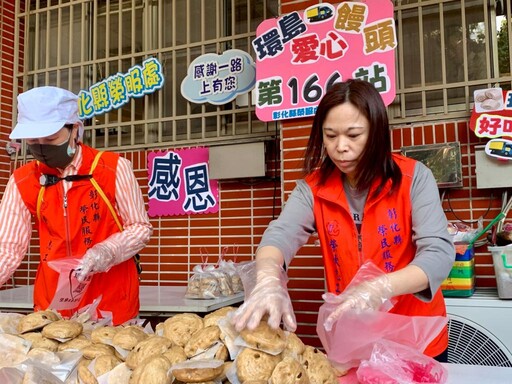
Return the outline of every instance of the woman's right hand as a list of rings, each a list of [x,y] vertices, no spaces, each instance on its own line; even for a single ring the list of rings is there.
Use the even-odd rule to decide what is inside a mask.
[[[252,330],[256,328],[264,316],[268,314],[267,321],[270,327],[275,329],[279,327],[282,321],[286,330],[293,332],[296,328],[296,320],[287,287],[288,278],[281,264],[275,258],[269,257],[257,258],[255,272],[256,284],[244,302],[235,312],[231,320],[237,331],[240,331],[245,328]]]

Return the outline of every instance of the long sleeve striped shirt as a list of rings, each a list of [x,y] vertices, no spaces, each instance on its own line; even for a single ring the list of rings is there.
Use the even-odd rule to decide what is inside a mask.
[[[103,241],[114,254],[116,264],[128,259],[141,250],[148,242],[153,230],[146,211],[143,198],[132,168],[131,162],[120,156],[116,172],[116,190],[115,195],[116,203],[115,208],[123,223],[123,231]],[[4,284],[12,275],[21,263],[27,251],[32,231],[31,216],[20,195],[13,176],[11,176],[7,184],[0,206],[0,285]],[[73,160],[62,173],[61,178],[70,175],[76,175],[82,163],[82,154],[81,145],[79,147]],[[62,180],[65,193],[72,186],[72,182]]]

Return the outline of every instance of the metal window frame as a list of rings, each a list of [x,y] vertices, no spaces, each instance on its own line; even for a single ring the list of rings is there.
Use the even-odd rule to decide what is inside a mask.
[[[397,26],[398,46],[396,59],[397,79],[396,98],[389,108],[390,123],[396,125],[437,121],[449,121],[462,119],[470,116],[473,106],[473,93],[474,89],[492,87],[498,84],[510,88],[512,83],[512,76],[500,76],[498,68],[498,54],[496,36],[495,0],[394,0],[395,19]],[[440,21],[442,73],[442,82],[438,84],[428,84],[425,80],[425,64],[424,55],[426,54],[423,39],[419,38],[420,66],[418,73],[420,80],[418,87],[405,88],[404,71],[416,70],[407,66],[401,47],[406,43],[407,37],[402,32],[403,14],[408,11],[416,11],[418,15],[418,24],[419,36],[423,36],[424,31],[423,18],[423,10],[430,8],[438,6],[438,16]],[[461,12],[461,23],[463,34],[463,62],[464,80],[457,82],[447,82],[446,61],[445,32],[443,28],[445,8],[454,5],[459,5]],[[466,36],[467,26],[466,11],[469,5],[482,6],[485,32],[485,42],[486,74],[485,78],[474,80],[469,80],[468,73],[469,62]],[[421,95],[421,107],[416,110],[407,109],[406,97],[414,94]],[[435,107],[428,103],[427,94],[434,91],[442,92],[442,105]],[[450,100],[449,92],[458,89],[464,89],[464,99],[456,103]],[[507,16],[510,21],[510,6],[507,10]],[[509,36],[511,31],[511,26],[508,22]],[[509,53],[511,48],[509,40]]]
[[[213,51],[220,53],[229,48],[237,48],[250,52],[251,42],[255,35],[253,12],[258,14],[259,22],[275,15],[269,12],[276,12],[278,0],[261,2],[256,0],[77,0],[26,0],[24,10],[16,1],[16,16],[15,44],[25,49],[17,53],[16,61],[28,65],[33,63],[33,68],[18,66],[15,75],[15,95],[34,86],[47,85],[61,86],[77,93],[123,67],[139,64],[148,57],[165,58],[166,84],[172,103],[165,102],[162,90],[138,99],[132,99],[122,108],[85,121],[86,125],[84,141],[95,148],[107,148],[112,150],[157,148],[175,146],[236,143],[268,140],[276,135],[274,126],[256,119],[254,104],[238,105],[236,100],[222,106],[191,104],[180,95],[179,69],[186,67],[199,55]],[[131,34],[128,53],[122,52],[123,17],[118,15],[129,13]],[[206,39],[213,32],[202,27],[215,18],[215,38]],[[163,27],[171,28],[172,41],[165,45]],[[79,61],[73,59],[73,44],[80,44]],[[104,39],[105,54],[98,55],[99,38]],[[56,50],[56,65],[51,65],[49,53],[51,49]],[[164,5],[174,15],[173,20],[164,19]],[[76,15],[82,16],[78,20],[68,16],[67,26],[62,24],[64,15]],[[178,31],[176,17],[186,26],[185,31]],[[62,47],[63,33],[69,36],[69,46]],[[117,31],[109,28],[113,17],[117,19]],[[136,15],[142,14],[142,26],[137,25]],[[238,20],[240,6],[244,11],[244,19]],[[103,30],[98,30],[99,22],[108,26]],[[62,52],[68,52],[67,60],[62,60]],[[88,43],[88,37],[94,34],[99,35]],[[143,41],[139,51],[137,38]],[[184,43],[176,38],[185,35]],[[39,55],[46,58],[44,63],[39,60]],[[236,30],[241,25],[245,26],[245,30]],[[208,12],[213,6],[218,12]],[[223,31],[235,31],[227,36]],[[109,45],[112,40],[118,49]],[[29,30],[33,19],[34,29]],[[232,9],[228,15],[225,9]],[[192,17],[199,14],[199,20]],[[17,109],[13,106],[14,116]]]
[[[166,79],[173,98],[169,113],[165,113],[164,98],[162,92],[129,102],[129,118],[122,119],[122,110],[110,112],[102,121],[92,120],[86,129],[86,141],[94,147],[117,149],[155,148],[175,145],[210,144],[264,140],[274,134],[273,125],[256,120],[253,105],[238,105],[234,102],[227,106],[195,105],[186,101],[186,112],[180,113],[177,107],[179,96],[179,80],[176,67],[183,52],[187,65],[199,54],[215,51],[221,52],[226,48],[250,48],[256,31],[251,30],[251,9],[258,3],[264,3],[262,20],[274,16],[267,12],[267,3],[254,0],[207,0],[181,1],[186,7],[184,15],[189,24],[193,6],[200,4],[200,24],[205,25],[205,5],[215,4],[216,9],[231,9],[229,21],[224,12],[216,12],[216,38],[207,40],[203,27],[199,41],[190,41],[190,24],[185,31],[185,44],[177,40],[177,23],[164,20],[163,5],[171,3],[173,16],[178,12],[178,0],[124,0],[120,1],[78,0],[34,0],[25,2],[25,9],[20,9],[20,2],[16,2],[16,15],[15,46],[25,46],[24,52],[15,52],[15,62],[29,63],[29,51],[38,52],[56,42],[59,61],[62,49],[58,33],[55,40],[50,35],[50,14],[56,11],[59,25],[64,11],[80,9],[81,21],[89,17],[88,9],[93,8],[92,27],[82,24],[80,30],[81,37],[96,29],[98,21],[98,3],[105,4],[106,8],[116,5],[118,10],[106,13],[106,24],[112,12],[131,12],[131,48],[129,53],[97,58],[97,42],[93,40],[92,55],[83,37],[80,41],[80,62],[72,62],[72,54],[69,48],[68,64],[49,67],[49,54],[44,65],[35,57],[35,69],[25,71],[17,66],[14,88],[16,94],[25,88],[53,82],[60,87],[62,78],[67,78],[69,83],[75,81],[78,71],[80,89],[88,88],[88,76],[97,81],[97,67],[104,66],[107,70],[115,64],[119,69],[127,60],[134,66],[150,55],[170,60],[170,80]],[[390,123],[394,125],[436,121],[449,121],[469,117],[473,106],[472,91],[477,88],[487,88],[498,84],[506,89],[511,88],[512,78],[511,74],[500,76],[497,68],[498,56],[495,14],[496,0],[394,0],[395,18],[397,24],[398,48],[396,52],[397,88],[395,101],[388,107]],[[420,36],[424,33],[423,14],[428,8],[438,7],[439,23],[443,25],[445,8],[460,4],[462,29],[466,31],[466,7],[479,3],[484,11],[487,77],[469,81],[467,40],[464,34],[464,81],[447,83],[444,31],[441,27],[442,79],[441,84],[427,84],[425,80],[424,47],[423,40],[419,39],[420,62],[418,87],[404,88],[404,73],[409,70],[401,49],[408,39],[401,32],[405,12],[414,11],[418,13],[418,29]],[[23,22],[36,16],[35,33],[39,33],[42,20],[46,21],[46,47],[40,47],[37,38],[33,48],[29,46],[29,23]],[[222,29],[236,31],[236,7],[246,5],[247,29],[241,33],[222,36]],[[163,30],[153,26],[171,23],[173,39],[171,46],[162,46]],[[427,95],[432,92],[441,92],[442,102],[437,108],[429,104]],[[407,97],[417,94],[422,106],[415,111],[407,107]],[[454,104],[449,94],[457,89],[463,90],[463,100]],[[144,9],[143,28],[135,25],[135,13]],[[143,33],[142,49],[134,49],[137,33]],[[121,36],[122,18],[118,24],[118,46],[122,45]],[[70,25],[68,32],[70,44],[76,38]],[[110,40],[110,29],[105,28],[106,49]],[[508,33],[512,36],[511,23],[508,23]],[[510,21],[511,11],[509,6],[506,14]],[[200,133],[193,133],[196,125]],[[509,53],[512,48],[509,38]],[[32,10],[30,4],[36,4]]]

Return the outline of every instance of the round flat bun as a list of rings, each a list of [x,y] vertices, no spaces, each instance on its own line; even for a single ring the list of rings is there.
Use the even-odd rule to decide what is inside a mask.
[[[203,319],[197,315],[192,313],[185,313],[181,314],[178,314],[165,320],[164,325],[164,336],[173,342],[173,344],[184,347],[192,335],[194,333],[203,327]]]
[[[51,311],[39,311],[28,314],[19,320],[18,327],[18,332],[23,333],[39,329],[55,321],[59,320],[59,316],[55,313]]]
[[[53,322],[45,326],[42,330],[42,336],[52,339],[72,339],[78,336],[82,333],[83,327],[82,323],[76,321],[70,320],[65,320],[61,319]]]
[[[118,327],[108,326],[100,326],[102,327],[97,327],[92,330],[91,335],[91,341],[95,343],[100,343],[107,344],[111,343],[113,338],[118,331]]]
[[[204,319],[204,327],[207,327],[213,325],[217,325],[218,320],[225,317],[230,312],[235,310],[237,308],[235,308],[231,306],[227,306],[216,310],[204,316],[203,321]]]
[[[244,348],[239,354],[236,359],[236,371],[239,379],[242,383],[248,380],[269,380],[274,369],[281,359],[279,356],[275,356],[262,351],[251,349],[253,348]]]
[[[98,357],[102,355],[110,355],[115,356],[115,351],[114,347],[111,346],[106,344],[98,343],[92,343],[81,350],[84,358],[91,360]]]
[[[217,378],[223,373],[223,368],[224,362],[219,360],[190,360],[174,365],[171,369],[173,374],[177,380],[187,383],[201,383],[215,380]]]
[[[129,351],[133,349],[139,342],[145,340],[149,335],[143,331],[140,327],[132,326],[127,326],[129,327],[122,328],[115,334],[112,340],[112,344],[117,347],[119,347]]]
[[[69,350],[76,350],[80,351],[94,343],[90,340],[83,334],[75,338],[67,341],[63,343],[59,344],[58,349],[59,352]]]
[[[285,348],[282,353],[283,358],[287,356],[300,360],[301,357],[305,349],[305,345],[299,337],[295,333],[291,332],[287,334],[286,339],[287,340]]]
[[[187,357],[191,357],[195,355],[204,351],[210,347],[216,342],[220,340],[220,328],[216,325],[212,325],[205,328],[201,328],[191,335],[184,348]]]
[[[261,350],[269,353],[276,354],[281,353],[285,348],[287,343],[286,336],[283,330],[279,328],[275,329],[271,328],[266,321],[261,321],[257,327],[253,330],[245,329],[239,333],[242,338],[251,348]]]
[[[327,384],[334,384],[338,383],[336,372],[323,352],[311,346],[306,346],[301,363],[305,369],[307,375],[310,383],[314,384],[318,383]]]
[[[29,332],[19,335],[26,340],[31,341],[31,348],[41,348],[46,349],[53,352],[57,351],[59,346],[59,342],[43,336],[40,332]]]
[[[291,357],[285,357],[282,361],[278,363],[273,371],[268,384],[309,384],[308,377],[304,369],[300,363],[295,359]]]
[[[96,378],[110,371],[118,365],[123,362],[115,356],[111,355],[101,355],[96,358],[94,365],[94,374]]]
[[[126,364],[129,368],[134,369],[138,367],[142,362],[150,357],[164,354],[171,346],[171,341],[165,337],[157,336],[151,336],[146,339],[138,343],[128,354],[125,361]]]
[[[172,376],[169,371],[171,364],[167,358],[163,356],[152,356],[145,360],[134,370],[129,384],[168,384],[171,380]]]
[[[172,345],[167,351],[163,353],[163,357],[164,356],[169,360],[172,365],[183,362],[187,360],[187,356],[183,348],[177,345]]]

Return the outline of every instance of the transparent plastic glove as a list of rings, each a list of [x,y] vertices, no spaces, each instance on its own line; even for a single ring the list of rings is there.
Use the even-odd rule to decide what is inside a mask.
[[[296,320],[287,287],[288,278],[282,266],[277,261],[272,258],[257,259],[254,276],[256,283],[249,295],[244,302],[235,312],[231,320],[237,331],[240,331],[245,328],[252,330],[256,328],[265,314],[269,315],[267,321],[270,327],[275,329],[279,327],[282,319],[285,329],[294,332],[296,328]]]
[[[75,274],[78,281],[83,282],[88,275],[95,273],[108,271],[112,266],[116,264],[114,252],[106,245],[102,243],[99,243],[87,250],[77,267],[75,271]]]
[[[345,310],[351,310],[359,311],[374,310],[380,309],[383,304],[390,303],[389,301],[393,296],[392,286],[388,276],[384,274],[371,280],[362,282],[354,286],[349,286],[341,295],[335,295],[331,293],[327,293],[322,296],[326,303],[337,305],[336,309],[332,312],[324,322],[324,326],[327,331],[331,330],[332,326]]]

